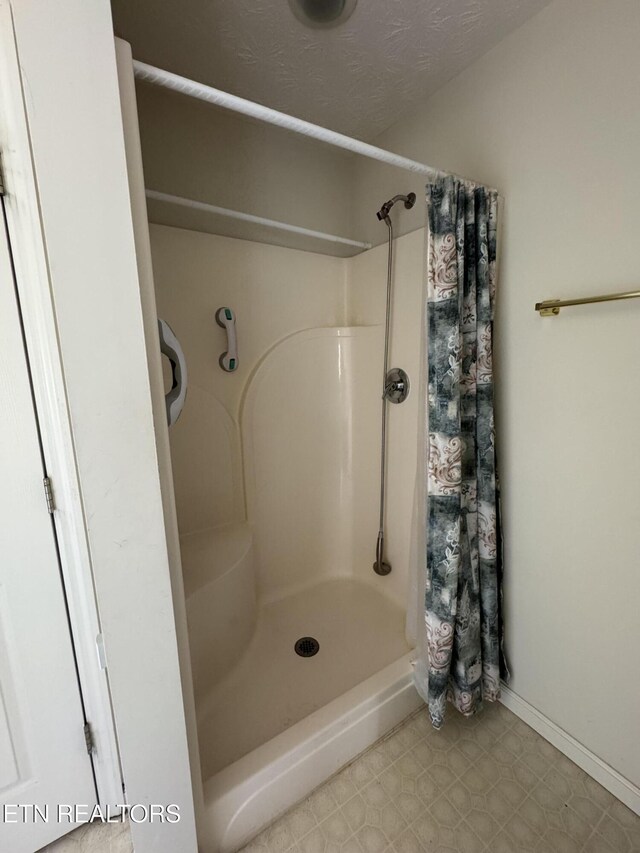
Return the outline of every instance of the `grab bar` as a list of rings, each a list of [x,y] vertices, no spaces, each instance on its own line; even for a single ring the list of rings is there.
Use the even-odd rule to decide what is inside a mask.
[[[236,330],[236,319],[234,311],[228,307],[220,307],[216,313],[215,318],[218,325],[227,331],[227,350],[220,355],[219,360],[220,367],[226,372],[234,372],[238,367],[237,339]]]
[[[187,368],[184,353],[178,340],[168,323],[162,319],[158,319],[158,326],[161,352],[168,357],[172,370],[172,387],[165,396],[165,403],[168,427],[173,426],[180,415],[185,404],[187,389]]]

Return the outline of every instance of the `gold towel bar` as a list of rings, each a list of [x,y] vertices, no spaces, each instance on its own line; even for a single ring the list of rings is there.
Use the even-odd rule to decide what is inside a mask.
[[[535,304],[535,310],[539,312],[541,316],[556,316],[560,313],[560,308],[570,306],[587,304],[621,300],[635,298],[640,298],[640,290],[589,297],[564,300],[547,300]]]

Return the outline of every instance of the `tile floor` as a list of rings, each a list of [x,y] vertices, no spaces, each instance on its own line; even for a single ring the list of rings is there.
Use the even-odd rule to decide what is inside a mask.
[[[417,713],[376,746],[366,752],[245,847],[243,853],[431,853],[579,853],[640,853],[640,819],[541,737],[499,703],[476,718],[466,720],[450,709],[446,725],[438,733],[431,728],[424,710]]]
[[[243,853],[481,853],[640,853],[640,819],[502,705],[494,705],[477,718],[465,720],[450,709],[447,723],[439,733],[432,729],[422,709],[246,846]],[[133,853],[127,825],[95,825],[84,826],[40,852],[45,853]]]
[[[40,853],[133,853],[133,849],[128,822],[120,823],[105,824],[99,823],[85,824],[57,841],[41,849]]]

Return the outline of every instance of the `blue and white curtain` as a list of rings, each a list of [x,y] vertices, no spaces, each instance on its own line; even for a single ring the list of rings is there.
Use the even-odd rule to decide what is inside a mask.
[[[447,699],[465,716],[477,712],[485,701],[499,698],[501,677],[508,675],[502,653],[502,614],[501,601],[502,555],[495,445],[492,350],[496,265],[497,193],[448,176],[427,187],[428,225],[426,320],[428,391],[426,403],[428,436],[422,474],[426,479],[425,559],[423,624],[416,627],[425,635],[419,643],[428,658],[416,667],[416,684],[428,704],[433,726],[440,727],[444,721]]]

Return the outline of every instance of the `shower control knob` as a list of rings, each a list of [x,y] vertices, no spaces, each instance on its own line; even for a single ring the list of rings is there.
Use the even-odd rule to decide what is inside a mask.
[[[392,368],[388,373],[386,379],[383,394],[383,399],[395,404],[401,403],[407,398],[410,388],[409,378],[405,371],[400,368]]]

